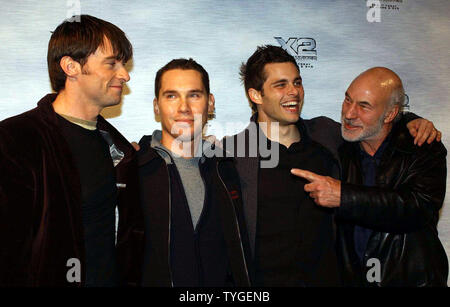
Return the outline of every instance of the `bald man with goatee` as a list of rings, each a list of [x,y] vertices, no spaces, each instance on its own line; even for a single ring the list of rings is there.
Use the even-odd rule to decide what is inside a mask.
[[[342,136],[346,141],[339,149],[342,171],[342,181],[293,168],[292,173],[309,181],[304,188],[319,206],[335,208],[338,222],[338,253],[344,284],[350,286],[446,286],[448,274],[448,261],[443,247],[438,237],[437,226],[440,210],[444,201],[446,185],[446,149],[440,141],[416,147],[406,127],[399,122],[405,102],[405,95],[402,81],[396,73],[389,69],[381,67],[374,67],[360,74],[348,87],[342,106],[341,124]]]

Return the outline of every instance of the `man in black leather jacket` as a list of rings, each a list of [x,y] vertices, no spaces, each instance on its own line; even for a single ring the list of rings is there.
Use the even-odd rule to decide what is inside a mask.
[[[378,67],[365,71],[352,82],[346,93],[342,108],[342,135],[346,142],[340,148],[339,153],[342,167],[342,182],[329,177],[319,176],[310,172],[294,169],[293,173],[310,181],[304,188],[319,206],[336,207],[336,214],[338,222],[338,252],[344,284],[350,286],[446,286],[448,274],[448,261],[443,247],[438,237],[437,223],[445,195],[446,183],[446,150],[442,143],[436,142],[419,147],[415,146],[411,136],[400,118],[405,99],[404,89],[400,78],[392,71],[386,68]]]

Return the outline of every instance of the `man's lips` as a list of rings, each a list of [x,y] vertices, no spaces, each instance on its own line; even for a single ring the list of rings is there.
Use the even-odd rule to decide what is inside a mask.
[[[281,103],[282,108],[286,111],[288,112],[292,112],[294,113],[298,112],[300,105],[300,101],[293,99],[295,100],[292,100]]]
[[[176,119],[175,122],[180,123],[193,123],[194,121],[194,119]]]
[[[110,87],[118,90],[122,90],[124,88],[120,85],[112,85],[114,86],[110,86]]]
[[[361,128],[360,126],[356,126],[348,123],[346,122],[344,122],[344,128],[348,130],[353,130]]]

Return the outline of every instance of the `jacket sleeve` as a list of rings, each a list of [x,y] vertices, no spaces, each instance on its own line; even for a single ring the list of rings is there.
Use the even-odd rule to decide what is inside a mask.
[[[5,130],[0,126],[0,243],[0,286],[26,286],[30,276],[28,276],[28,266],[31,253],[31,241],[32,225],[31,221],[33,206],[32,201],[29,197],[33,191],[33,182],[31,174],[27,171],[25,166],[17,159],[20,155],[15,148],[13,140]]]
[[[368,187],[347,183],[341,183],[341,205],[337,211],[337,217],[350,221],[359,225],[385,232],[409,232],[419,230],[429,223],[436,224],[439,216],[439,211],[442,206],[445,195],[446,183],[446,148],[440,143],[436,142],[418,149],[413,158],[407,167],[406,173],[402,174],[402,183],[394,188]]]
[[[405,125],[409,123],[411,121],[422,118],[414,113],[410,112],[404,112],[402,115],[402,119],[401,119],[404,123]]]

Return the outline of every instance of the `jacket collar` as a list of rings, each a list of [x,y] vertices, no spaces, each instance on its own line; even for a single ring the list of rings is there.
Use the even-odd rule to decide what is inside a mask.
[[[125,163],[131,160],[134,156],[134,149],[124,137],[110,124],[100,115],[98,115],[97,120],[97,128],[107,132],[111,135],[112,141],[117,148],[124,153],[125,157],[122,159],[121,163]],[[57,96],[57,93],[46,94],[38,103],[37,106],[37,110],[43,123],[43,124],[53,126],[54,131],[59,131],[59,123],[58,118],[52,104],[55,100]]]
[[[300,116],[298,120],[295,124],[299,131],[301,136],[302,141],[310,142],[311,138],[307,128],[302,118]],[[247,126],[245,130],[240,133],[245,133],[245,131],[251,129],[252,125],[256,124],[258,128],[258,133],[263,133],[259,126],[259,124],[257,120],[258,118],[258,112],[256,112],[251,116],[249,125]]]
[[[58,119],[53,107],[53,103],[57,97],[57,93],[51,93],[41,98],[37,104],[37,110],[41,113],[42,117],[46,123],[53,125],[59,126]],[[106,130],[110,128],[110,124],[100,115],[98,115],[97,120],[97,127],[100,129]]]
[[[170,164],[174,163],[172,157],[172,153],[166,148],[161,144],[162,132],[159,130],[155,130],[151,135],[147,135],[142,137],[139,143],[141,147],[139,154],[139,165],[143,165],[155,159],[163,159],[166,164]],[[208,157],[213,157],[219,161],[226,160],[233,160],[229,157],[226,157],[225,153],[222,154],[222,157],[219,157],[214,154],[218,149],[222,151],[224,150],[216,147],[215,144],[209,142],[203,139],[201,144],[202,148],[202,155],[200,159],[200,163],[204,163]]]
[[[58,119],[56,113],[53,108],[53,103],[57,96],[57,94],[55,93],[50,93],[52,94],[48,94],[42,98],[41,98],[37,104],[37,110],[41,116],[40,116],[44,123],[45,124],[54,126],[58,126]]]

